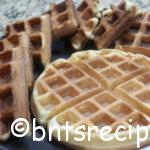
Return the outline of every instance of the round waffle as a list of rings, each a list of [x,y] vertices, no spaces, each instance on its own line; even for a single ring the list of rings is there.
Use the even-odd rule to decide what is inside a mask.
[[[99,51],[88,51],[75,53],[68,59],[59,59],[49,65],[36,82],[33,93],[32,108],[34,114],[40,123],[48,126],[59,126],[61,130],[61,140],[67,144],[74,148],[95,150],[114,149],[136,149],[136,125],[146,126],[149,132],[150,130],[150,125],[149,127],[150,120],[149,116],[150,114],[150,110],[148,105],[150,101],[150,90],[149,86],[150,80],[150,58],[137,54],[125,53],[114,49],[112,50],[106,49]],[[78,127],[80,125],[85,125],[85,127],[94,126],[101,128],[105,126],[110,126],[112,129],[110,135],[114,137],[114,133],[119,125],[124,125],[127,129],[119,132],[119,136],[128,136],[129,126],[132,126],[132,139],[128,139],[124,142],[117,141],[115,138],[109,142],[105,142],[94,132],[92,132],[90,143],[87,138],[88,136],[87,129],[83,131],[85,134],[85,140],[81,142],[74,141],[76,134],[74,130],[70,129],[69,139],[66,143],[65,136],[65,131],[64,126],[67,121],[74,127]],[[150,139],[145,140],[141,145],[146,145]],[[53,136],[57,138],[57,131],[53,131]],[[144,135],[144,131],[140,130],[140,135]]]

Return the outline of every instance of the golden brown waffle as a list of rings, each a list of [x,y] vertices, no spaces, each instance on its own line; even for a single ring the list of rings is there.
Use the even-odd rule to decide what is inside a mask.
[[[136,20],[125,34],[121,36],[121,37],[116,43],[116,47],[120,49],[128,52],[139,53],[143,54],[149,57],[150,57],[150,43],[149,45],[150,39],[149,33],[150,29],[150,19],[149,21],[150,13],[148,12],[145,13],[140,15]]]
[[[95,28],[94,35],[95,35],[94,40],[95,43],[97,48],[99,49],[103,48],[107,48],[111,46],[116,39],[124,33],[132,24],[135,20],[137,15],[137,9],[135,5],[129,5],[127,1],[123,1],[117,6],[112,6],[112,10],[110,10],[110,12],[104,15],[101,20],[100,23],[96,29]]]
[[[52,25],[53,39],[55,40],[66,37],[70,36],[75,33],[76,30],[77,32],[78,24],[77,14],[76,13],[74,4],[72,0],[63,0],[62,2],[58,3],[52,3],[51,6],[51,12],[50,10],[51,15]]]
[[[31,87],[32,87],[34,78],[33,75],[33,68],[32,59],[29,42],[29,37],[27,33],[22,33],[18,34],[13,34],[4,39],[0,41],[0,51],[4,51],[13,50],[14,48],[18,48],[21,52],[22,50],[22,55],[24,62],[26,75],[26,79],[28,83],[28,86]]]
[[[25,76],[25,71],[24,60],[22,59],[22,55],[20,49],[16,48],[13,50],[0,52],[0,100],[0,141],[2,141],[8,139],[10,134],[10,126],[12,122],[13,121],[18,118],[24,118],[30,121],[29,107],[28,100],[28,88]]]
[[[77,11],[78,16],[79,20],[79,24],[80,26],[77,32],[71,39],[71,43],[74,49],[82,49],[86,44],[89,39],[93,39],[93,32],[95,28],[98,24],[99,21],[98,16],[98,11],[99,1],[97,0],[92,0],[94,1],[88,0],[83,0],[83,2],[78,6]]]
[[[149,80],[150,63],[150,59],[142,55],[137,55],[130,53],[126,53],[113,49],[108,50],[80,52],[73,54],[68,60],[60,59],[50,64],[36,82],[33,93],[32,108],[33,112],[37,119],[41,124],[53,126],[58,124],[61,128],[61,140],[65,143],[65,132],[63,126],[67,121],[76,128],[79,125],[91,126],[94,125],[101,127],[108,125],[112,126],[112,134],[114,134],[115,129],[120,125],[125,125],[127,128],[124,132],[120,130],[119,134],[127,135],[126,131],[129,124],[133,127],[139,124],[147,126],[150,131],[150,117],[149,110],[143,108],[145,111],[140,108],[135,106],[135,103],[130,100],[120,92],[122,85],[132,82],[134,80],[140,79],[141,83],[136,82],[135,87],[128,86],[126,94],[134,97],[134,95],[129,95],[132,90],[136,92],[141,91],[137,94],[142,100],[149,99]],[[88,142],[86,138],[84,142],[77,142],[72,139],[75,135],[74,130],[70,130],[70,135],[69,140],[66,144],[71,144],[71,146],[79,149],[81,148],[90,150],[117,149],[126,149],[126,145],[115,140],[111,141],[108,145],[93,133],[93,138],[91,142]],[[126,144],[129,144],[128,149],[136,147],[136,139],[132,140],[127,140]],[[133,128],[133,138],[136,134],[136,132]],[[52,135],[57,138],[57,131]],[[144,91],[138,87],[143,86]],[[148,84],[144,86],[142,82]],[[128,121],[132,118],[132,122]],[[137,104],[141,107],[143,105]],[[134,100],[138,103],[138,100]]]
[[[28,40],[30,44],[30,50],[33,57],[33,63],[37,66],[36,64],[41,64],[45,66],[46,65],[49,63],[51,50],[51,44],[52,40],[51,33],[51,26],[50,15],[48,14],[38,17],[35,17],[27,20],[19,21],[10,25],[7,26],[6,31],[7,34],[12,36],[16,36],[14,34],[22,32],[24,32],[24,31],[29,34],[28,39]]]

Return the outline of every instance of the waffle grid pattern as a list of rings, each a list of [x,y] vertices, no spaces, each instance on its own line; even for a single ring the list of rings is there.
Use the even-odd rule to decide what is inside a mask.
[[[111,125],[114,130],[119,124],[123,124],[128,125],[127,119],[133,119],[133,126],[138,123],[148,125],[149,121],[149,116],[141,112],[135,107],[131,104],[127,104],[126,100],[118,95],[119,92],[116,92],[118,87],[130,81],[135,80],[135,77],[144,73],[148,71],[150,62],[149,59],[145,58],[141,55],[136,55],[136,58],[135,55],[122,53],[116,50],[114,51],[108,50],[103,50],[99,52],[90,51],[88,52],[80,52],[73,55],[67,60],[61,59],[56,61],[51,65],[47,68],[43,75],[39,78],[35,86],[35,90],[33,94],[33,103],[32,108],[39,111],[34,115],[37,115],[40,123],[44,124],[55,116],[60,124],[60,125],[64,125],[65,121],[70,121],[74,126],[85,123],[87,125],[97,125],[101,123],[103,124]],[[125,118],[119,122],[119,117]],[[86,115],[88,116],[86,119]]]
[[[27,39],[29,43],[27,44],[30,46],[29,48],[31,52],[35,66],[36,66],[36,63],[46,65],[49,63],[51,46],[51,28],[50,15],[48,14],[46,14],[40,17],[36,17],[23,21],[19,21],[15,23],[11,24],[7,26],[6,31],[7,35],[9,35],[7,39],[8,39],[9,42],[11,42],[12,46],[16,46],[18,44],[17,39],[18,39],[16,34],[19,33],[25,32],[28,33],[28,39]],[[4,48],[8,44],[4,44],[0,47]]]

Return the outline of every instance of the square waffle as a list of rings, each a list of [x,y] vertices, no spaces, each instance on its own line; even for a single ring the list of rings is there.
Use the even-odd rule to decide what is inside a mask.
[[[29,107],[28,96],[28,86],[26,81],[25,72],[24,60],[22,59],[22,55],[20,49],[16,48],[13,50],[4,51],[0,52],[0,101],[0,141],[4,141],[9,138],[10,132],[10,126],[12,122],[16,119],[21,118],[19,117],[24,118],[30,121]]]
[[[83,0],[81,4],[78,6],[77,11],[78,16],[79,20],[79,24],[80,26],[77,31],[77,32],[71,39],[71,43],[74,49],[82,49],[86,44],[89,39],[93,39],[93,32],[95,28],[98,24],[99,21],[98,16],[98,11],[99,1],[95,0],[92,1],[88,0]]]
[[[51,26],[50,15],[48,14],[38,17],[36,17],[26,20],[16,22],[7,26],[6,31],[7,35],[12,36],[17,33],[24,32],[24,31],[29,34],[27,40],[29,41],[30,49],[33,58],[33,62],[36,69],[39,64],[45,66],[49,63],[50,58],[51,46],[52,39],[51,34]]]
[[[107,48],[111,46],[116,39],[124,33],[132,24],[135,20],[137,15],[137,9],[135,5],[130,5],[127,1],[123,1],[117,6],[112,6],[112,9],[102,17],[100,23],[95,30],[94,33],[95,36],[94,39],[95,44],[98,49],[105,48]]]
[[[150,130],[149,123],[150,125],[150,110],[148,105],[146,109],[145,103],[149,103],[150,93],[149,89],[150,59],[143,55],[122,52],[118,50],[112,49],[108,50],[106,49],[99,51],[87,51],[75,53],[68,59],[59,59],[49,65],[36,82],[33,92],[32,107],[33,112],[39,123],[50,126],[59,125],[61,132],[61,140],[65,143],[65,132],[63,127],[67,121],[74,127],[78,127],[79,125],[92,126],[94,125],[100,128],[109,125],[112,129],[111,134],[113,134],[119,125],[124,125],[127,129],[123,131],[119,131],[120,136],[129,130],[128,126],[131,125],[133,129],[132,137],[136,137],[136,133],[135,129],[136,125],[141,125],[146,126]],[[70,130],[70,137],[66,144],[72,147],[93,150],[93,149],[100,150],[113,148],[114,149],[125,149],[127,143],[130,145],[128,149],[136,147],[136,139],[132,140],[127,140],[126,143],[120,145],[120,143],[115,140],[111,141],[109,145],[103,141],[96,135],[92,133],[93,140],[89,142],[85,139],[84,144],[80,142],[73,141],[71,137],[75,137],[75,131]],[[122,91],[122,87],[126,87],[127,91],[123,93]],[[143,104],[139,103],[138,101],[137,97],[141,100]],[[57,133],[54,132],[53,136],[57,138]],[[132,87],[132,82],[138,79],[135,83]],[[87,130],[83,131],[87,133]]]
[[[26,75],[26,79],[28,83],[28,86],[31,87],[33,86],[33,79],[34,81],[33,73],[33,69],[32,65],[33,67],[32,61],[29,42],[28,40],[29,38],[27,33],[23,33],[17,34],[18,33],[14,34],[13,34],[4,39],[0,41],[0,51],[4,51],[13,50],[14,48],[18,48],[21,52],[22,50],[22,55],[24,62]]]
[[[77,14],[75,10],[75,6],[72,0],[63,0],[62,2],[56,3],[52,3],[51,6],[51,11],[50,9],[52,23],[52,27],[53,39],[55,40],[66,37],[70,36],[76,32],[78,27],[78,23]]]
[[[150,46],[149,41],[150,43],[150,37],[149,33],[150,29],[150,22],[149,17],[150,19],[150,13],[148,12],[141,14],[136,20],[130,27],[129,30],[116,41],[116,47],[119,49],[123,50],[127,52],[138,53],[143,54],[149,57],[150,57]]]

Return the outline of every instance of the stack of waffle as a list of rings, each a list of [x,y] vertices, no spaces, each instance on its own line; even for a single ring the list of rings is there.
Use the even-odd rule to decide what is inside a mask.
[[[150,56],[150,42],[149,38],[150,22],[149,24],[150,13],[138,13],[136,6],[123,0],[119,5],[113,6],[109,9],[101,12],[99,8],[99,0],[83,0],[77,9],[72,0],[63,0],[62,2],[51,4],[51,9],[41,16],[13,23],[7,26],[6,31],[6,37],[0,41],[0,124],[0,140],[6,140],[10,134],[10,126],[13,121],[20,117],[25,118],[30,122],[29,101],[28,91],[32,88],[34,81],[34,71],[42,66],[47,68],[38,79],[35,84],[33,93],[32,108],[34,114],[40,123],[46,125],[59,125],[61,128],[67,120],[74,126],[81,125],[95,125],[99,127],[106,125],[110,125],[114,131],[121,124],[127,126],[130,124],[134,126],[138,124],[147,126],[149,130],[150,118],[150,107],[146,104],[150,102],[149,77],[150,79],[150,59],[145,56]],[[78,50],[86,47],[89,41],[93,41],[97,49],[114,47],[127,52],[140,53],[145,55],[140,55],[122,52],[114,49],[109,50],[81,52],[74,54],[68,59],[60,59],[50,64],[51,50],[52,40],[55,41],[62,38],[68,38],[73,48]],[[109,145],[103,142],[96,136],[91,144],[85,141],[86,144],[73,142],[72,139],[67,143],[79,148],[88,149],[116,149],[120,148],[124,149],[126,145],[114,141]],[[135,143],[132,141],[126,141],[130,148],[135,148]],[[130,117],[134,122],[129,122]],[[63,127],[60,132],[64,133]],[[74,137],[74,132],[70,135]],[[132,135],[135,136],[135,131]]]
[[[7,35],[11,35],[15,33],[26,32],[29,34],[30,47],[33,58],[33,63],[35,64],[40,63],[46,65],[49,61],[52,38],[54,42],[62,38],[70,38],[71,45],[77,50],[82,49],[88,45],[88,41],[92,40],[95,44],[98,49],[106,47],[106,48],[112,46],[119,37],[134,23],[137,17],[137,7],[134,5],[126,1],[121,1],[118,6],[113,6],[109,9],[104,11],[100,11],[100,5],[99,0],[92,0],[94,1],[87,0],[83,0],[79,6],[75,6],[72,0],[63,0],[62,2],[56,3],[52,3],[49,11],[45,13],[40,17],[33,18],[23,21],[19,21],[7,26],[6,31]]]
[[[136,5],[126,1],[121,1],[118,6],[113,6],[109,9],[102,11],[101,12],[100,5],[100,1],[96,0],[91,1],[89,0],[83,0],[76,9],[72,1],[70,0],[64,0],[63,2],[56,4],[52,4],[51,6],[51,10],[47,13],[45,14],[51,14],[52,29],[53,37],[53,41],[57,40],[61,38],[70,38],[70,41],[73,48],[77,50],[81,50],[87,46],[88,42],[92,40],[97,48],[98,49],[111,47],[112,45],[114,46],[115,41],[127,30],[128,30],[130,26],[134,23],[138,15],[138,13]]]
[[[139,125],[145,126],[150,132],[150,108],[148,104],[150,103],[150,91],[149,87],[150,79],[150,59],[144,55],[121,52],[120,50],[112,49],[108,50],[107,49],[99,51],[91,51],[75,53],[68,59],[59,59],[49,65],[38,79],[35,84],[33,92],[32,109],[34,115],[40,124],[48,126],[60,126],[61,140],[73,148],[80,149],[98,150],[109,149],[136,149],[136,126]],[[148,48],[149,42],[148,38],[149,22],[149,13],[140,14],[136,6],[123,0],[119,5],[113,6],[109,9],[100,13],[98,7],[99,3],[97,1],[83,0],[76,10],[71,0],[67,0],[57,4],[53,4],[49,13],[51,16],[53,40],[56,40],[69,37],[71,43],[75,50],[81,49],[85,47],[91,39],[94,42],[97,49],[106,48],[114,46],[127,51],[138,53],[142,50]],[[114,136],[115,132],[119,125],[123,125],[127,128],[124,131],[120,130],[118,135],[122,136],[128,135],[129,126],[130,124],[133,129],[132,135],[133,139],[122,143],[114,139],[108,144],[101,139],[97,134],[92,132],[91,142],[88,142],[87,131],[86,127],[95,125],[100,128],[105,126],[109,126],[113,129],[110,134]],[[65,141],[66,133],[64,127],[67,121],[74,127],[79,127],[79,125],[85,125],[85,136],[86,136],[84,142],[78,142],[73,139],[76,135],[75,131],[70,129],[69,141]],[[57,139],[57,130],[55,130],[52,135]],[[146,145],[150,140],[149,138],[141,144]],[[142,53],[148,56],[149,52],[150,51],[146,50]],[[140,135],[145,134],[141,130]]]

